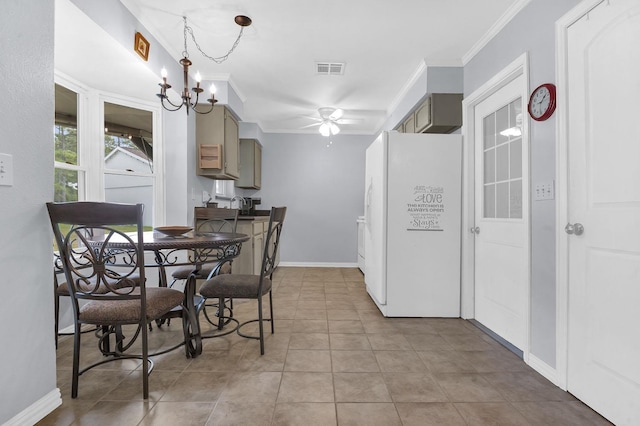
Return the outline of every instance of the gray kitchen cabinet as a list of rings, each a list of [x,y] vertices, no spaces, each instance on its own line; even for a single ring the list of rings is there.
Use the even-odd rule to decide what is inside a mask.
[[[462,123],[462,103],[463,95],[454,93],[432,93],[415,111],[415,133],[449,133],[461,127]]]
[[[406,133],[415,133],[415,116],[413,113],[404,121],[403,126],[403,132]]]
[[[239,179],[235,182],[235,186],[240,188],[261,189],[261,184],[262,150],[262,146],[254,139],[240,139],[240,174]]]
[[[196,118],[196,139],[197,151],[196,174],[214,179],[225,180],[237,180],[240,175],[240,158],[238,124],[237,120],[224,105],[214,106],[213,112],[206,114],[199,114]]]
[[[261,269],[265,238],[268,230],[269,216],[257,216],[252,220],[238,219],[237,232],[249,235],[251,239],[243,243],[240,254],[233,262],[232,271],[236,274],[251,274],[258,275]],[[276,267],[279,262],[279,252],[276,258]]]
[[[463,95],[455,93],[433,93],[428,96],[405,120],[397,126],[395,130],[402,133],[449,133],[461,127],[462,123],[462,103]]]

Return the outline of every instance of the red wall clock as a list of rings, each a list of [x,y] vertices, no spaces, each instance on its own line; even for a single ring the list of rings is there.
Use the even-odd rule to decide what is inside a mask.
[[[537,121],[544,121],[551,117],[556,107],[556,88],[554,84],[546,83],[537,87],[531,94],[528,105],[528,110],[530,117]]]

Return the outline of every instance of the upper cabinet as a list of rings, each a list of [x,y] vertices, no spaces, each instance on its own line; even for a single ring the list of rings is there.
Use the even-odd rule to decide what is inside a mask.
[[[449,133],[461,127],[462,123],[462,103],[463,95],[458,93],[433,93],[428,96],[423,103],[418,106],[396,129],[400,132],[409,133]]]
[[[235,187],[243,188],[260,189],[261,187],[262,148],[256,139],[240,139],[240,177],[235,183]]]
[[[223,180],[237,180],[240,176],[240,159],[238,122],[229,110],[223,105],[216,105],[210,114],[198,114],[196,118],[196,140],[197,152],[196,171],[197,175]]]
[[[455,93],[433,93],[415,110],[415,133],[449,133],[461,127],[462,123],[462,103],[463,95]]]
[[[416,132],[415,127],[415,114],[412,114],[404,121],[403,126],[403,132],[406,133],[414,133]]]

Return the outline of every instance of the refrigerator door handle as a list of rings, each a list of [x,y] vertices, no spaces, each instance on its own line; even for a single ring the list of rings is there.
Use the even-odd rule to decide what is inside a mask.
[[[365,200],[365,224],[370,224],[371,222],[370,214],[371,198],[372,197],[371,192],[372,194],[373,179],[371,179],[368,186],[366,193]]]

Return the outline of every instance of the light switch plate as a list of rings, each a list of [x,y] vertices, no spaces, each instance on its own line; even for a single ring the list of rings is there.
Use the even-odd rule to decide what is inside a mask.
[[[12,155],[8,154],[0,154],[0,185],[7,186],[13,186],[13,162]]]
[[[555,198],[554,185],[553,179],[552,181],[541,183],[536,184],[534,188],[534,198],[536,201],[543,200],[551,200]]]

